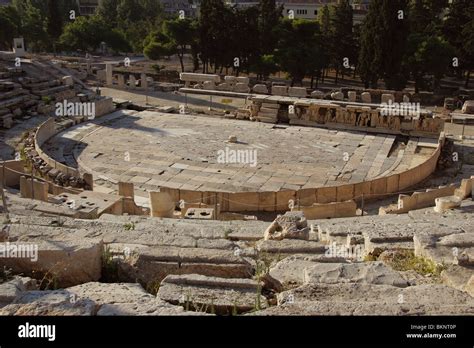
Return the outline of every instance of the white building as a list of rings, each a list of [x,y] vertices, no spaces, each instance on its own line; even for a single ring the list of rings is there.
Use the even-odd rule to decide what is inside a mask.
[[[102,1],[103,0],[77,0],[77,7],[78,5],[80,15],[93,15],[98,7]]]

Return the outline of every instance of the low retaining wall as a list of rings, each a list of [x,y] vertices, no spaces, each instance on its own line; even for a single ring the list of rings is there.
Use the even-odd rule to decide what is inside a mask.
[[[81,175],[77,169],[69,167],[55,160],[45,153],[40,147],[49,139],[56,134],[56,125],[53,118],[49,118],[49,119],[39,126],[35,134],[35,149],[40,157],[50,166],[55,169],[56,169],[65,174],[76,177],[80,177]]]
[[[312,206],[295,208],[291,209],[293,211],[302,211],[307,219],[317,219],[332,218],[351,217],[356,216],[357,208],[357,204],[352,200],[344,202],[338,202],[323,204],[313,204]]]
[[[21,160],[8,160],[10,161],[5,161],[0,164],[0,179],[6,187],[13,187],[18,186],[20,182],[20,178],[24,172],[24,162]],[[5,173],[5,178],[3,177]]]
[[[474,176],[468,179],[462,179],[460,186],[456,187],[453,183],[449,186],[436,189],[430,189],[423,192],[415,192],[411,195],[400,195],[398,199],[398,204],[395,204],[379,208],[379,215],[392,214],[400,214],[409,212],[410,211],[435,206],[437,198],[455,196],[462,200],[467,198],[472,195],[472,191],[474,183]]]
[[[161,187],[160,192],[168,192],[175,203],[181,200],[187,203],[202,203],[213,206],[219,203],[221,212],[260,211],[284,211],[289,210],[289,201],[293,199],[294,205],[309,206],[316,204],[324,204],[336,202],[345,202],[351,200],[359,201],[363,198],[368,199],[375,198],[392,193],[396,193],[413,186],[421,182],[434,172],[445,139],[443,132],[439,138],[438,147],[427,161],[405,172],[363,182],[338,186],[304,189],[296,191],[292,190],[273,192],[227,192],[193,191]]]

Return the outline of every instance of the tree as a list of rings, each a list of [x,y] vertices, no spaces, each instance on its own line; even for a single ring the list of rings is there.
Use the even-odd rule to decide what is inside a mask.
[[[147,43],[144,49],[144,53],[149,59],[156,60],[161,59],[162,57],[174,55],[177,49],[176,44],[169,39],[166,35],[161,32],[153,34],[154,38]]]
[[[100,46],[101,42],[105,42],[109,47],[115,51],[125,51],[130,48],[123,34],[119,31],[108,26],[100,16],[95,15],[87,17],[83,16],[78,17],[74,22],[70,22],[65,26],[64,31],[59,40],[64,47],[72,50],[93,51]]]
[[[187,46],[189,46],[193,43],[193,39],[196,34],[196,25],[192,20],[188,19],[178,19],[168,20],[164,22],[163,27],[164,34],[169,40],[176,49],[176,53],[180,61],[181,69],[184,73],[184,64],[183,60],[186,50]]]
[[[292,80],[291,84],[301,84],[304,77],[312,73],[317,69],[319,64],[317,58],[321,51],[321,44],[320,46],[321,34],[318,22],[303,19],[289,20],[283,20],[279,30],[279,35],[280,39],[278,45],[275,55],[281,68],[288,73]]]
[[[353,30],[353,10],[348,0],[341,0],[335,7],[333,16],[330,17],[332,29],[332,33],[330,35],[332,46],[330,50],[331,62],[336,71],[336,83],[337,85],[339,71],[341,71],[344,77],[344,72],[355,60],[355,46]]]
[[[214,69],[217,70],[217,65],[222,63],[222,58],[225,53],[223,49],[223,44],[230,38],[225,34],[229,26],[225,19],[230,17],[228,8],[227,8],[222,0],[202,0],[200,8],[199,27],[199,40],[200,44],[201,60],[203,64],[203,73],[208,73],[210,65],[214,65]]]
[[[2,28],[0,31],[0,49],[8,50],[12,48],[13,40],[18,34],[18,29],[19,25],[16,21],[16,18],[19,18],[16,9],[12,6],[5,6],[0,8],[0,27]]]
[[[32,5],[31,3],[28,3],[22,23],[21,33],[25,39],[26,43],[31,49],[33,51],[38,51],[45,50],[49,45],[49,38],[47,33],[45,29],[45,21],[40,10]]]
[[[108,23],[113,26],[117,26],[118,14],[118,7],[120,0],[102,0],[99,4],[99,6],[96,13]]]
[[[361,27],[360,40],[360,47],[358,71],[367,89],[369,85],[376,88],[379,77],[383,78],[387,89],[402,89],[405,85],[406,81],[403,74],[402,67],[402,59],[405,53],[405,49],[407,40],[408,28],[406,17],[408,13],[407,8],[407,0],[372,0],[369,5],[368,13]]]
[[[233,25],[229,32],[230,36],[227,44],[229,55],[225,58],[226,62],[233,63],[233,59],[237,57],[239,58],[239,62],[238,66],[233,65],[232,67],[236,75],[238,75],[240,71],[247,71],[249,74],[250,69],[256,66],[256,63],[262,54],[259,38],[259,15],[258,8],[252,7],[241,9],[236,9],[232,12],[229,12]]]
[[[459,67],[457,70],[466,74],[465,87],[469,87],[470,75],[474,68],[474,50],[472,50],[474,38],[473,24],[474,18],[474,2],[467,0],[453,0],[449,7],[447,16],[443,26],[443,33],[447,40],[456,50],[456,57],[459,61]]]
[[[62,33],[63,25],[62,16],[59,9],[58,4],[55,0],[47,0],[47,5],[48,9],[46,22],[47,24],[47,32],[52,43],[53,51],[56,52],[56,42]]]
[[[278,25],[282,15],[282,6],[276,6],[276,0],[260,0],[257,10],[258,16],[258,28],[259,52],[262,54],[269,54],[273,53],[274,49],[276,48],[277,40],[275,29]]]
[[[253,69],[253,70],[258,72],[258,78],[261,79],[266,80],[271,74],[276,73],[279,69],[279,68],[274,55],[261,55],[255,63],[256,65]]]
[[[332,35],[331,14],[330,7],[326,4],[318,14],[318,21],[320,25],[321,37],[322,53],[321,61],[323,62],[322,67],[322,71],[316,73],[323,81],[328,69],[329,65],[330,56],[332,51]]]
[[[447,71],[449,65],[450,57],[453,53],[452,47],[442,38],[440,29],[441,23],[439,15],[441,11],[440,3],[435,1],[417,0],[413,0],[410,5],[408,18],[409,26],[409,32],[405,54],[403,61],[403,69],[411,76],[415,83],[415,92],[418,93],[421,88],[429,88],[425,78],[427,74],[434,76],[434,83],[432,87],[437,88],[441,79]]]

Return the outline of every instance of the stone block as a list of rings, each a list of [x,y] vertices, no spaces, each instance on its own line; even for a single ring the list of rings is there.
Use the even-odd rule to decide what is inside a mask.
[[[128,82],[130,90],[131,89],[135,89],[137,84],[136,83],[136,79],[134,75],[130,75],[129,78],[129,82]]]
[[[349,102],[355,102],[357,97],[357,93],[354,91],[348,91],[348,98]]]
[[[214,81],[204,81],[203,84],[203,89],[208,90],[215,90],[216,86]]]
[[[271,92],[273,96],[274,95],[287,96],[288,94],[288,87],[286,86],[272,86]]]
[[[336,199],[338,202],[342,202],[353,199],[354,197],[354,186],[355,185],[352,184],[348,185],[336,186]]]
[[[435,201],[436,207],[435,205],[434,211],[438,213],[443,213],[444,211],[460,207],[462,200],[462,199],[456,196],[446,196],[448,197],[444,197],[436,198]]]
[[[72,76],[65,76],[60,80],[62,80],[62,84],[68,86],[72,86],[74,84]]]
[[[97,281],[101,276],[101,270],[102,266],[101,261],[103,249],[102,241],[96,241],[92,239],[69,239],[67,240],[41,240],[25,243],[26,242],[4,243],[0,244],[2,250],[10,250],[10,256],[12,250],[24,250],[23,257],[9,257],[2,258],[2,265],[8,268],[11,268],[13,272],[23,274],[41,280],[50,281],[60,287],[65,287],[92,281]]]
[[[134,185],[133,183],[125,182],[119,182],[118,185],[119,195],[125,197],[129,197],[133,198],[134,196]]]
[[[471,195],[473,187],[473,183],[474,179],[470,178],[471,179],[463,179],[459,188],[455,190],[454,195],[458,197],[463,200],[467,198]]]
[[[464,102],[462,109],[462,113],[467,114],[474,114],[474,100],[468,100]]]
[[[352,283],[375,284],[379,285],[383,284],[398,287],[407,287],[408,283],[399,273],[390,268],[380,261],[374,262],[350,263],[322,263],[314,265],[305,269],[304,274],[304,284],[318,284],[322,283],[329,284]]]
[[[168,192],[150,191],[149,190],[150,211],[152,217],[169,217],[167,218],[173,217],[174,210],[175,208],[175,204]]]
[[[233,193],[229,194],[229,211],[233,212],[246,211],[254,211],[258,210],[259,202],[259,194],[256,192],[239,192],[237,193]]]
[[[302,87],[289,87],[288,90],[288,95],[291,97],[299,97],[304,98],[307,96],[307,92],[306,88]]]
[[[323,99],[324,97],[324,93],[322,91],[316,90],[311,92],[311,98],[319,99]]]
[[[257,84],[253,86],[252,90],[254,93],[263,94],[268,94],[268,89],[266,85],[262,84]]]
[[[248,84],[237,82],[234,87],[234,91],[240,93],[249,93],[250,91],[250,87],[249,89]]]
[[[399,188],[399,175],[397,174],[396,174],[386,177],[387,182],[386,191],[388,193],[398,192]]]
[[[145,73],[142,73],[140,76],[140,87],[143,89],[148,89],[148,84],[147,77]]]
[[[390,100],[393,104],[395,101],[395,96],[393,94],[385,93],[381,95],[381,103],[383,103],[388,104]]]
[[[219,75],[208,74],[188,73],[180,73],[180,80],[187,82],[199,82],[212,81],[216,83],[218,83],[221,81]]]
[[[124,88],[125,86],[125,76],[123,74],[119,74],[118,76],[117,74],[117,79],[118,87],[120,88]]]
[[[295,204],[296,200],[296,191],[290,190],[286,190],[284,191],[280,191],[276,192],[276,210],[279,211],[287,211],[290,209],[289,206],[289,201],[292,200]]]
[[[364,103],[370,103],[372,102],[371,95],[369,92],[362,92],[361,95],[361,101]]]
[[[334,92],[332,93],[331,94],[331,98],[334,100],[344,100],[344,94],[341,92]]]
[[[162,300],[175,305],[181,305],[185,307],[196,306],[206,312],[222,315],[229,315],[233,312],[242,313],[249,311],[255,308],[257,295],[261,308],[266,308],[268,305],[266,298],[259,294],[258,288],[263,286],[256,281],[249,279],[226,279],[193,274],[187,275],[168,275],[162,282],[158,292],[157,297]]]
[[[316,194],[318,203],[328,203],[335,202],[337,199],[337,188],[335,187],[322,187],[317,189],[317,193]]]
[[[105,79],[107,87],[108,86],[112,86],[113,84],[113,65],[111,64],[106,64],[105,75]]]
[[[275,211],[276,205],[276,192],[260,192],[258,193],[259,199],[259,211]]]
[[[316,189],[301,189],[296,192],[296,198],[295,207],[302,206],[309,206],[316,202]]]
[[[215,218],[215,212],[213,208],[188,208],[185,214],[185,218],[188,219],[209,220],[214,220]]]

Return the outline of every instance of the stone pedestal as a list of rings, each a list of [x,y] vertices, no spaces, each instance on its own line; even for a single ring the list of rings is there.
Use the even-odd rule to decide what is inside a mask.
[[[173,217],[175,205],[170,196],[169,193],[165,192],[149,191],[150,211],[152,217],[165,217],[169,218]]]
[[[113,84],[113,68],[112,64],[106,64],[106,85],[108,86],[112,86]]]
[[[134,198],[134,187],[133,183],[121,182],[119,182],[118,185],[119,191],[119,195],[125,197],[129,197]]]
[[[351,102],[355,102],[356,100],[356,95],[357,95],[355,91],[349,91],[348,94],[348,100]]]
[[[125,88],[125,78],[123,74],[119,74],[117,77],[118,85],[119,88]]]
[[[362,93],[361,94],[361,99],[363,103],[369,103],[373,102],[371,100],[371,94],[368,92],[364,92]]]
[[[136,79],[134,75],[130,75],[129,80],[129,88],[131,89],[135,89],[136,87]]]
[[[141,88],[146,90],[147,88],[148,90],[148,83],[146,74],[142,73],[140,77],[140,84]]]

